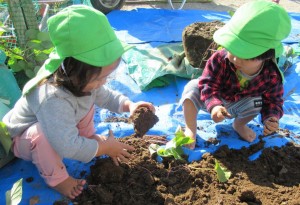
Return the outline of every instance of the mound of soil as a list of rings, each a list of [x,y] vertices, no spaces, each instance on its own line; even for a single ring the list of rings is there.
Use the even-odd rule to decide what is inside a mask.
[[[300,180],[300,148],[290,143],[286,146],[281,148],[268,148],[263,150],[261,155],[256,161],[249,161],[248,157],[259,150],[263,147],[263,140],[249,148],[244,148],[240,150],[234,150],[230,149],[226,146],[221,147],[213,154],[205,153],[202,160],[190,164],[184,161],[177,161],[173,159],[169,159],[159,164],[155,159],[151,158],[148,149],[150,142],[141,137],[130,136],[121,140],[135,147],[135,151],[132,152],[133,158],[128,164],[123,163],[119,166],[115,166],[110,158],[99,158],[95,160],[95,164],[90,167],[91,173],[87,178],[88,184],[88,188],[72,203],[88,205],[91,204],[124,205],[183,205],[206,204],[212,205],[221,204],[232,204],[241,205],[249,204],[253,205],[266,204],[285,204],[294,205],[299,204],[300,190],[299,184]],[[214,168],[216,159],[227,170],[232,172],[230,179],[224,183],[219,182]]]
[[[204,68],[207,60],[213,53],[217,50],[218,46],[213,40],[213,35],[216,30],[222,27],[224,23],[220,21],[214,21],[210,22],[199,22],[193,23],[184,28],[182,35],[182,39],[184,51],[186,56],[188,60],[191,65],[197,68]]]

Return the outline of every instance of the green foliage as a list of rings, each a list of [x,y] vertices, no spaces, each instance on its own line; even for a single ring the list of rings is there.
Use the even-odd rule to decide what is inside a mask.
[[[160,146],[156,144],[150,144],[149,149],[151,155],[155,153],[156,152],[159,156],[164,157],[168,157],[172,156],[176,159],[178,159],[183,160],[182,155],[183,155],[183,151],[182,146],[189,144],[194,142],[194,140],[189,137],[186,137],[180,126],[179,125],[175,133],[175,137],[171,140],[168,142],[167,142],[165,146]]]
[[[231,17],[234,15],[235,11],[231,10],[229,10],[228,13],[230,16]]]
[[[22,180],[23,180],[22,178],[20,179],[16,182],[14,184],[11,190],[8,190],[6,193],[6,205],[16,205],[20,203],[22,198]]]
[[[1,120],[0,122],[0,142],[5,150],[6,154],[8,154],[11,146],[12,144],[12,142],[10,134],[8,132],[6,125]]]
[[[0,49],[4,51],[8,59],[7,65],[14,73],[18,72],[23,71],[29,79],[34,77],[36,73],[41,66],[48,57],[48,56],[53,49],[53,45],[47,32],[41,32],[36,29],[28,29],[25,34],[27,40],[25,48],[16,47],[10,48],[6,38],[0,38]],[[1,26],[2,30],[6,27]],[[1,35],[1,29],[0,32]]]
[[[215,160],[215,169],[217,173],[217,175],[219,182],[223,182],[221,183],[228,181],[229,177],[230,179],[231,173],[231,172],[226,170],[225,168],[221,167],[221,166],[217,160]]]

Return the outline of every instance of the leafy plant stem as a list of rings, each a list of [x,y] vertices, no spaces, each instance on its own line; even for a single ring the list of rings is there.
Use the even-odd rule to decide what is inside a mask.
[[[23,58],[23,56],[15,52],[6,46],[5,45],[3,42],[0,42],[0,45],[3,46],[4,49],[8,52],[15,55],[20,57]]]

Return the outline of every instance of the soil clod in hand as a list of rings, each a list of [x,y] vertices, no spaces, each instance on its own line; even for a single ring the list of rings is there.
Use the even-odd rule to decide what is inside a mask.
[[[157,116],[147,107],[139,107],[135,112],[130,118],[130,120],[134,125],[135,136],[138,137],[143,137],[159,120]]]

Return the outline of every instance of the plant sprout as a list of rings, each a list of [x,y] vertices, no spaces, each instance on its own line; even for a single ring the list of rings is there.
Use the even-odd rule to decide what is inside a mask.
[[[149,149],[151,155],[153,155],[155,153],[160,156],[163,157],[169,157],[173,156],[176,160],[177,159],[183,160],[182,155],[183,155],[183,151],[182,146],[189,144],[194,142],[194,140],[189,137],[185,136],[185,135],[180,125],[178,127],[175,133],[175,137],[168,142],[163,146],[161,146],[157,144],[150,144]]]
[[[19,179],[17,182],[16,181],[13,185],[12,189],[7,191],[6,194],[6,205],[17,205],[21,202],[22,196],[22,182],[23,178]]]
[[[221,166],[217,160],[215,160],[215,169],[217,173],[217,175],[219,182],[223,182],[221,183],[228,181],[229,177],[230,179],[231,173],[231,172],[226,170],[225,168]]]

